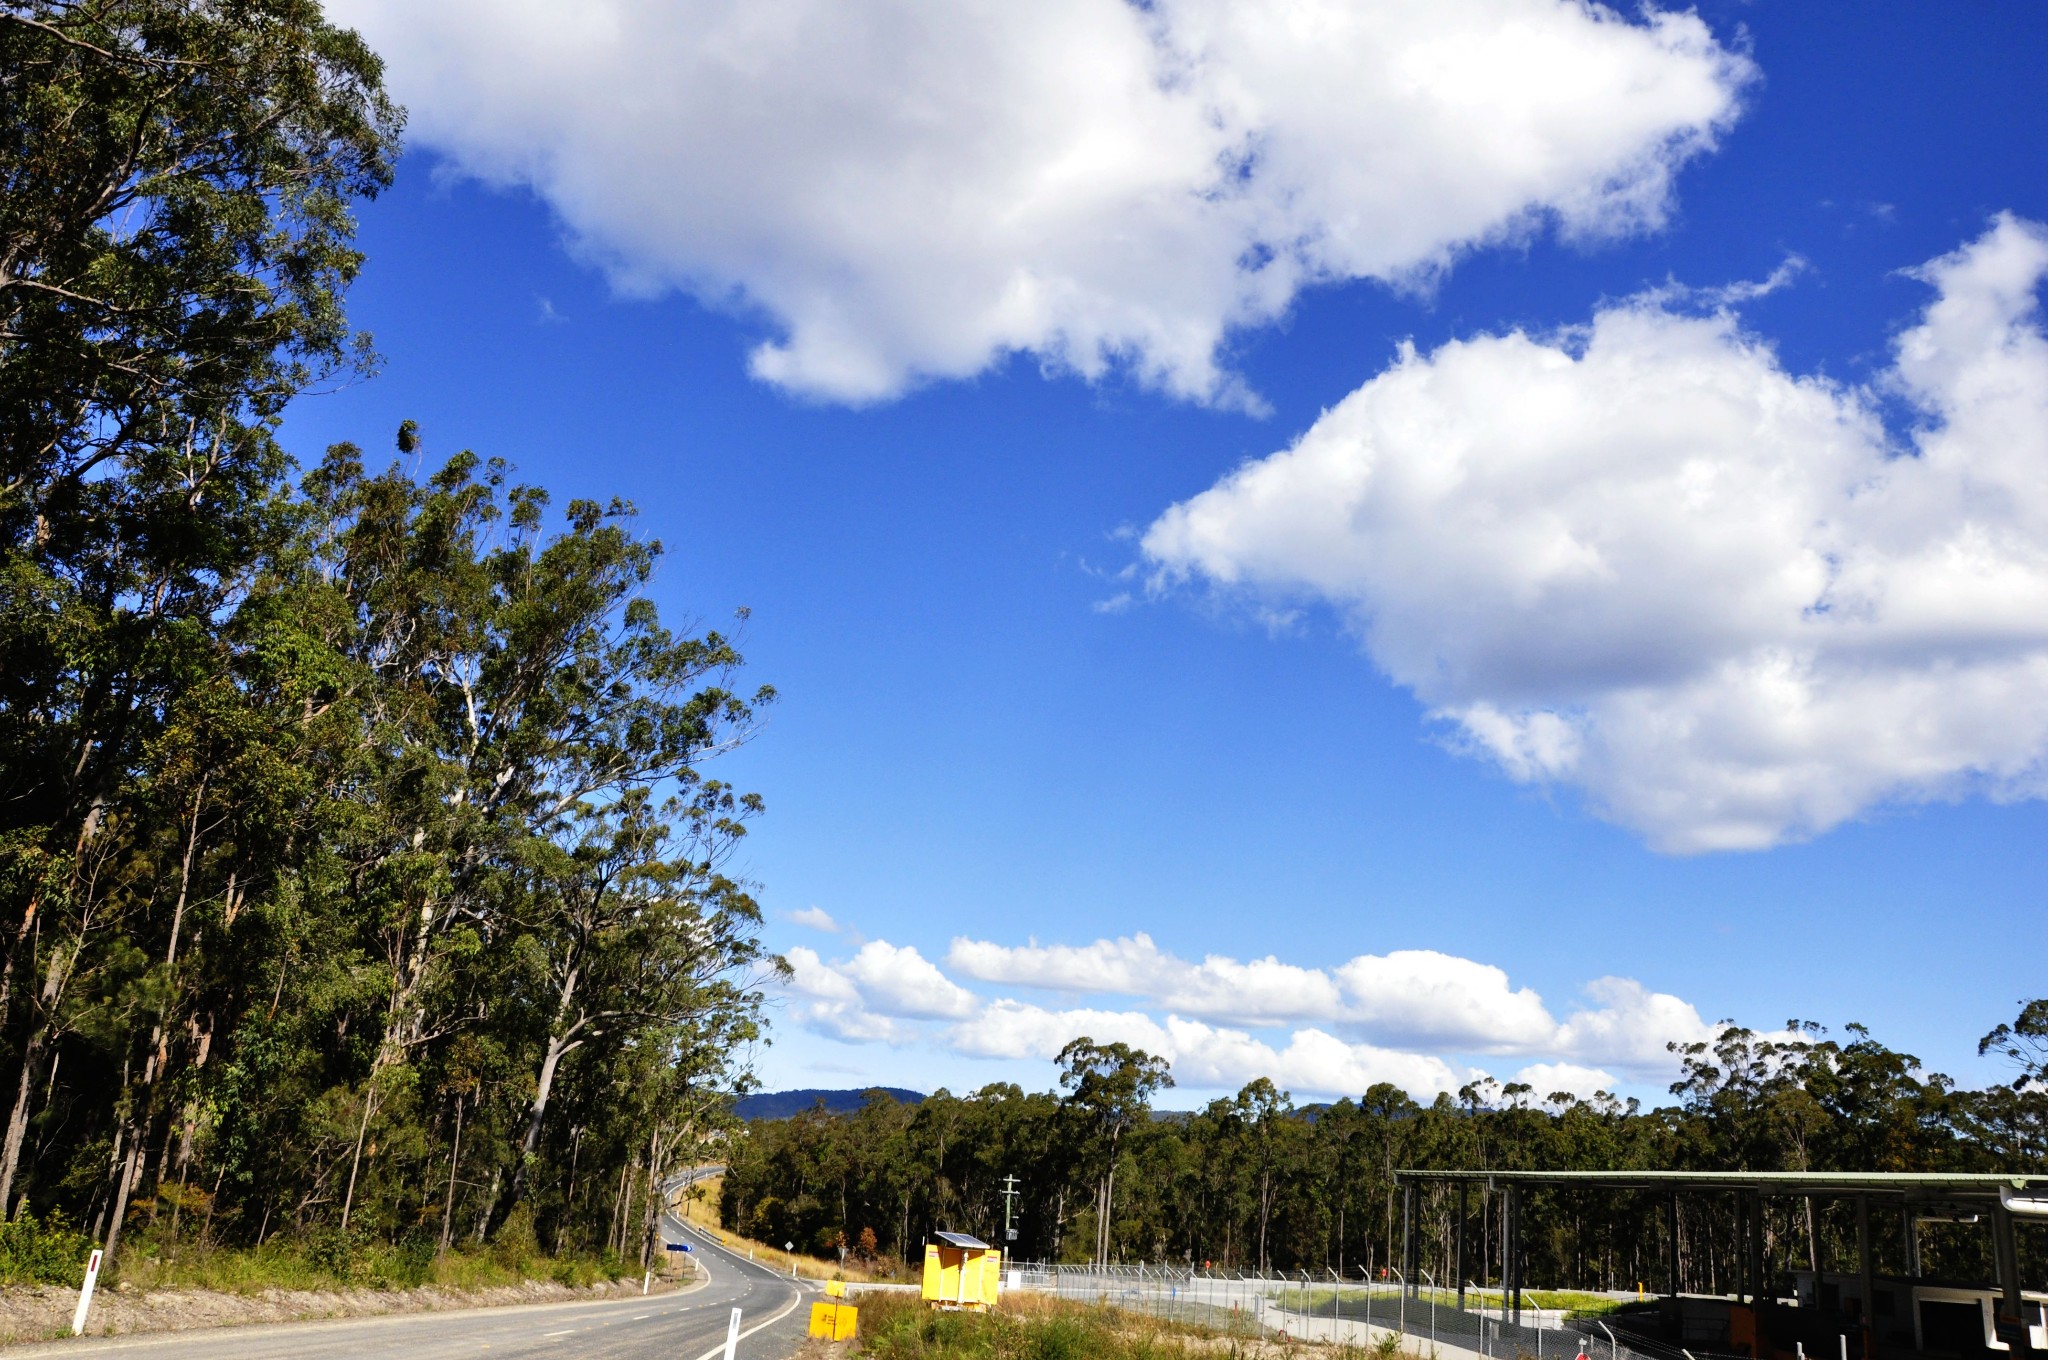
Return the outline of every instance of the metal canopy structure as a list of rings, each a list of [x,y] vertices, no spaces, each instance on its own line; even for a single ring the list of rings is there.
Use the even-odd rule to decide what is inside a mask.
[[[1673,1298],[1679,1293],[1678,1206],[1680,1195],[1732,1194],[1739,1237],[1736,1296],[1749,1314],[1751,1354],[1768,1354],[1766,1317],[1775,1305],[1766,1293],[1762,1203],[1765,1199],[1794,1198],[1853,1202],[1856,1214],[1859,1299],[1875,1298],[1871,1220],[1873,1211],[1899,1216],[1915,1276],[1918,1272],[1917,1225],[1923,1212],[1946,1210],[1989,1223],[1997,1272],[1996,1336],[2012,1351],[2035,1349],[2025,1318],[2014,1234],[2015,1219],[2048,1220],[2048,1175],[2019,1173],[1775,1172],[1651,1170],[1566,1171],[1402,1169],[1392,1174],[1403,1193],[1402,1262],[1404,1283],[1415,1278],[1414,1195],[1417,1185],[1452,1185],[1457,1192],[1456,1245],[1459,1304],[1464,1305],[1465,1235],[1468,1190],[1475,1182],[1504,1196],[1503,1286],[1518,1319],[1525,1285],[1521,1245],[1521,1204],[1524,1189],[1573,1189],[1662,1195],[1665,1202],[1669,1281]],[[1873,1356],[1876,1347],[1865,1302],[1862,1356]]]
[[[1397,1184],[1412,1182],[1487,1183],[1496,1187],[1515,1185],[1550,1185],[1619,1190],[1659,1190],[1748,1191],[1769,1196],[1868,1197],[1949,1203],[1982,1201],[1995,1202],[2013,1195],[2048,1192],[2048,1174],[1843,1172],[1709,1172],[1660,1170],[1579,1171],[1403,1169],[1393,1173]]]

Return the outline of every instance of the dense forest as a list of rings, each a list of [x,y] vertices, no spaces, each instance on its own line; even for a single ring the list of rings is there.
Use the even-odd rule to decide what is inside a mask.
[[[324,1234],[331,1254],[382,1241],[432,1251],[510,1234],[552,1251],[643,1255],[661,1180],[721,1117],[771,969],[756,937],[760,912],[729,858],[761,801],[705,774],[705,761],[746,738],[769,690],[742,691],[733,637],[664,625],[648,593],[661,553],[619,501],[552,501],[501,463],[460,452],[437,458],[414,426],[296,461],[278,439],[288,402],[375,365],[343,302],[360,265],[352,211],[390,183],[403,118],[383,92],[380,61],[309,0],[0,0],[0,1216],[87,1231],[118,1257],[123,1237],[244,1244]]]
[[[797,1239],[826,1254],[844,1246],[853,1260],[915,1259],[928,1232],[952,1228],[1003,1241],[1005,1176],[1016,1176],[1014,1259],[1192,1264],[1250,1271],[1373,1271],[1400,1259],[1402,1207],[1390,1174],[1399,1168],[2048,1171],[2048,1087],[2043,1084],[2048,1007],[2036,1001],[1983,1042],[2015,1063],[2015,1082],[1966,1091],[1853,1026],[1839,1039],[1797,1021],[1776,1037],[1734,1027],[1677,1053],[1682,1073],[1665,1108],[1482,1082],[1422,1104],[1388,1084],[1334,1104],[1300,1108],[1265,1079],[1191,1113],[1158,1113],[1150,1107],[1170,1074],[1140,1051],[1079,1040],[1062,1055],[1062,1090],[1037,1094],[998,1084],[961,1097],[942,1091],[911,1107],[877,1092],[859,1112],[752,1121],[730,1145],[721,1209],[727,1224],[770,1241]],[[1635,1194],[1549,1189],[1530,1193],[1524,1205],[1528,1279],[1545,1286],[1608,1289],[1666,1285],[1663,1199]],[[1772,1269],[1841,1268],[1856,1240],[1850,1206],[1768,1201],[1763,1234]],[[1685,1288],[1717,1292],[1728,1284],[1735,1233],[1727,1198],[1700,1193],[1682,1198],[1678,1240]],[[1438,1281],[1454,1281],[1454,1192],[1428,1185],[1415,1195],[1417,1259]],[[1932,1226],[1921,1243],[1927,1272],[1988,1279],[1989,1234],[1969,1225]],[[1475,1190],[1466,1203],[1467,1279],[1500,1281],[1500,1196]],[[2029,1284],[2048,1278],[2048,1246],[2029,1231],[2020,1236]],[[1880,1260],[1900,1259],[1899,1224],[1875,1225]]]

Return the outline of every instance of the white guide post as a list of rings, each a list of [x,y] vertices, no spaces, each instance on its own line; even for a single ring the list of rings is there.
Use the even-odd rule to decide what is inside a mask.
[[[741,1326],[742,1310],[735,1307],[731,1313],[728,1331],[724,1348],[724,1360],[734,1360]]]
[[[87,1262],[79,1299],[72,1323],[72,1335],[82,1335],[103,1256],[102,1250],[94,1249]]]

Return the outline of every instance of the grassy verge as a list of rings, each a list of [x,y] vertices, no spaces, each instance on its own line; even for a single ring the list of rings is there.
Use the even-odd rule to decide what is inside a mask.
[[[611,1256],[529,1254],[490,1248],[436,1252],[433,1243],[364,1243],[340,1245],[316,1237],[310,1240],[267,1243],[261,1248],[239,1249],[185,1245],[152,1251],[140,1244],[122,1256],[113,1281],[143,1290],[202,1289],[251,1295],[267,1290],[411,1289],[424,1287],[471,1291],[541,1280],[578,1288],[640,1274],[640,1265]]]
[[[113,1267],[102,1279],[107,1288],[125,1286],[144,1291],[195,1289],[240,1294],[277,1290],[407,1289],[425,1287],[472,1291],[542,1280],[577,1288],[641,1274],[639,1264],[608,1253],[550,1255],[540,1250],[530,1231],[506,1231],[490,1246],[440,1252],[434,1239],[421,1236],[394,1243],[367,1234],[325,1229],[290,1238],[277,1237],[257,1248],[232,1248],[177,1237],[140,1223],[129,1234]],[[0,1226],[0,1285],[53,1285],[75,1289],[81,1282],[85,1260],[95,1243],[60,1220],[42,1222],[26,1217]]]
[[[1604,1295],[1576,1291],[1524,1290],[1522,1296],[1524,1308],[1562,1311],[1577,1316],[1596,1316],[1612,1312],[1633,1301]],[[1468,1308],[1477,1311],[1499,1311],[1501,1295],[1499,1291],[1468,1291]]]
[[[855,1353],[879,1360],[1184,1360],[1255,1357],[1281,1353],[1282,1343],[1236,1336],[1209,1327],[1017,1292],[1006,1296],[1000,1309],[987,1313],[936,1311],[903,1294],[860,1298],[860,1334]],[[1373,1347],[1319,1345],[1318,1352],[1340,1360],[1412,1360],[1396,1338],[1388,1337]]]

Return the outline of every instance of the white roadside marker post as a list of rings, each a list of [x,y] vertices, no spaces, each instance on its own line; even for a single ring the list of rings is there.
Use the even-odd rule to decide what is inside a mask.
[[[724,1360],[734,1360],[741,1326],[742,1310],[735,1307],[731,1313],[728,1331],[724,1348]]]
[[[102,1250],[94,1249],[87,1263],[79,1299],[72,1323],[72,1335],[82,1335],[103,1255]]]

